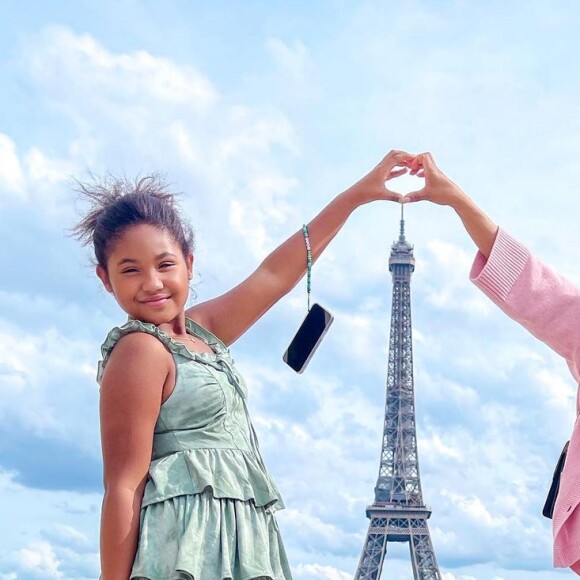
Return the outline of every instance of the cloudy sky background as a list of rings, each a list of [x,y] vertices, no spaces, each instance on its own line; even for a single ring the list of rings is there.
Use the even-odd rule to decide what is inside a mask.
[[[250,273],[269,252],[393,148],[433,152],[440,166],[498,222],[564,275],[577,282],[580,155],[579,5],[574,1],[423,1],[211,2],[111,0],[55,2],[0,0],[0,580],[95,579],[98,575],[98,525],[102,490],[95,373],[102,338],[125,317],[92,273],[89,253],[64,234],[80,214],[69,178],[109,172],[132,175],[163,170],[174,185],[197,232],[196,300],[204,300],[228,289]],[[555,461],[573,425],[575,385],[563,361],[504,316],[467,281],[474,248],[451,209],[419,204],[406,207],[407,238],[414,243],[417,266],[412,282],[416,397],[421,474],[425,501],[434,509],[429,527],[444,580],[551,580],[572,574],[551,569],[551,524],[539,515]],[[313,297],[335,313],[336,321],[305,375],[295,376],[280,360],[305,311],[305,283],[277,305],[231,349],[251,389],[250,405],[266,459],[287,503],[279,518],[296,580],[346,580],[354,574],[367,529],[365,506],[371,503],[378,470],[384,405],[391,283],[387,265],[390,245],[398,234],[399,205],[380,203],[358,209],[313,270]],[[406,545],[390,547],[382,577],[397,580],[412,578]],[[418,185],[408,178],[399,185],[408,191]]]

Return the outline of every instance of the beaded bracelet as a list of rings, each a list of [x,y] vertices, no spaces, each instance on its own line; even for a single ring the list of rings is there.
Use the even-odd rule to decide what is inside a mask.
[[[307,265],[307,308],[310,312],[310,305],[311,283],[311,269],[312,263],[311,246],[309,236],[307,224],[303,224],[303,231],[306,249]]]

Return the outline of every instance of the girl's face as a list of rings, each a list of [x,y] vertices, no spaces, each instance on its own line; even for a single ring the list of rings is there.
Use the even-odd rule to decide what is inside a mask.
[[[189,281],[192,277],[193,255],[191,254],[184,258],[181,247],[171,234],[164,230],[148,224],[139,224],[126,230],[114,246],[107,262],[107,270],[97,265],[97,274],[108,291],[113,293],[120,307],[133,318],[158,325],[170,322],[183,313],[189,290]]]

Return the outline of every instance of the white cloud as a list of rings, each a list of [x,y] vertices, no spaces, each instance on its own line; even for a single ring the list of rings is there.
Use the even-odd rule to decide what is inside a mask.
[[[22,168],[14,141],[8,136],[4,134],[0,134],[0,195],[11,195],[24,196],[25,182]]]
[[[286,200],[290,191],[295,185],[295,181],[279,176],[265,174],[247,184],[246,200],[232,199],[229,208],[230,226],[245,240],[250,251],[255,259],[263,259],[275,243],[268,231],[272,230],[272,223],[284,224],[291,216],[296,217],[296,210]]]
[[[42,50],[28,50],[27,63],[36,78],[51,85],[56,79],[62,80],[62,76],[71,77],[77,76],[77,82],[73,85],[67,85],[67,89],[86,94],[96,91],[106,94],[110,97],[122,95],[126,98],[137,97],[139,101],[144,93],[150,95],[156,100],[173,105],[184,105],[194,109],[203,110],[215,103],[219,94],[209,81],[191,67],[177,65],[166,59],[154,56],[142,49],[128,54],[114,54],[108,51],[89,34],[79,35],[62,26],[55,26],[46,30],[43,36]]]
[[[477,408],[481,402],[480,394],[471,386],[459,384],[440,374],[432,375],[425,369],[421,369],[419,374],[420,378],[420,393],[421,399],[431,402],[435,401],[444,403],[449,407],[461,408],[465,412],[472,411]]]
[[[463,450],[458,446],[453,447],[444,443],[444,442],[437,433],[429,438],[421,437],[421,452],[426,455],[434,456],[436,458],[440,456],[445,456],[451,459],[455,459],[459,461],[463,460]]]
[[[574,404],[577,388],[572,380],[567,375],[565,378],[561,372],[557,372],[549,368],[544,367],[537,370],[534,374],[536,380],[544,391],[548,403],[565,410],[569,410]]]
[[[26,209],[42,212],[45,220],[51,215],[61,217],[68,210],[63,189],[56,186],[69,179],[76,170],[77,164],[72,160],[51,158],[37,147],[33,147],[19,156],[15,142],[9,136],[0,134],[0,196],[15,198],[22,202],[27,202]]]
[[[456,575],[452,573],[448,572],[443,572],[442,575],[442,579],[445,580],[479,580],[475,577],[470,575]]]
[[[289,45],[277,38],[269,38],[266,44],[267,48],[278,63],[283,74],[288,76],[292,80],[301,84],[305,82],[308,74],[307,69],[309,61],[309,55],[306,46],[299,40],[295,40],[293,44]]]
[[[3,538],[3,555],[0,559],[0,573],[16,574],[18,578],[74,578],[79,580],[97,577],[99,568],[98,559],[98,507],[102,498],[100,494],[85,494],[70,492],[31,489],[16,482],[15,475],[0,471],[0,492],[4,498],[10,497],[10,501],[0,502],[0,520],[5,524],[2,531],[9,531]]]
[[[255,110],[245,106],[236,105],[227,110],[228,120],[237,130],[220,142],[215,152],[215,161],[222,163],[230,162],[241,154],[250,151],[263,154],[268,152],[271,145],[276,143],[282,145],[295,154],[299,154],[300,150],[297,142],[294,128],[285,116],[276,110],[269,110],[265,116],[258,116]],[[254,165],[259,159],[252,161],[248,159],[249,165]],[[261,168],[267,171],[267,166]]]
[[[27,175],[31,181],[44,183],[46,185],[52,185],[69,179],[76,169],[75,164],[69,160],[50,159],[41,151],[38,148],[34,147],[29,150],[25,156],[24,162],[26,167]]]
[[[70,547],[73,546],[84,549],[90,546],[91,544],[86,534],[70,525],[60,524],[56,523],[49,531],[45,531],[45,535],[50,537],[53,542],[61,544],[65,544]]]
[[[383,345],[377,349],[377,336],[381,335],[381,327],[384,327],[383,321],[379,320],[371,313],[364,313],[353,311],[341,310],[336,312],[336,334],[340,336],[340,340],[338,346],[341,356],[345,356],[359,364],[367,364],[363,362],[373,353],[385,351]],[[381,368],[385,364],[381,361]],[[350,337],[345,341],[344,337]]]
[[[445,490],[441,490],[442,495],[447,496],[459,510],[463,512],[474,521],[492,528],[498,528],[505,527],[509,521],[507,518],[500,516],[493,516],[484,504],[481,498],[475,496],[467,497]]]
[[[38,542],[20,550],[19,555],[20,563],[25,570],[40,575],[44,578],[59,579],[64,578],[64,574],[60,569],[61,562],[56,556],[50,543],[46,542]]]
[[[434,239],[429,242],[427,247],[436,260],[438,266],[444,267],[447,271],[460,270],[462,274],[459,278],[467,286],[467,282],[463,272],[468,271],[473,260],[473,256],[467,253],[460,247],[451,243]]]
[[[362,543],[359,534],[349,533],[335,525],[327,523],[304,508],[299,510],[287,508],[284,514],[284,524],[286,529],[291,529],[295,541],[306,542],[322,551],[327,551],[338,552],[352,545],[356,546]]]
[[[434,260],[434,264],[430,264],[428,269],[432,277],[437,271],[437,287],[432,287],[427,290],[427,297],[431,303],[438,308],[465,311],[470,315],[487,315],[491,309],[491,305],[488,299],[480,293],[476,293],[466,274],[470,269],[473,259],[473,253],[469,254],[459,246],[452,243],[434,239],[428,242],[427,248]]]
[[[86,450],[95,451],[94,425],[86,425],[86,402],[95,396],[97,389],[94,379],[94,370],[89,363],[94,357],[95,344],[62,335],[56,328],[46,328],[39,332],[28,334],[3,320],[0,335],[0,372],[2,376],[0,383],[0,416],[16,421],[20,428],[36,435],[55,436],[83,445]],[[74,388],[63,388],[57,382],[73,378],[77,381]],[[16,342],[14,336],[20,336]],[[79,409],[78,404],[84,405]]]
[[[304,580],[308,579],[337,580],[351,580],[353,575],[330,566],[326,566],[318,564],[304,564],[297,566],[296,571]]]

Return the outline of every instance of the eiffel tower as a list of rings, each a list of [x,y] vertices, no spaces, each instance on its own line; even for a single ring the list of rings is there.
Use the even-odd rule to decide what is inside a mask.
[[[392,246],[389,265],[393,280],[392,313],[389,349],[386,401],[382,449],[379,474],[375,490],[375,501],[365,510],[370,522],[364,546],[354,580],[376,580],[380,578],[388,542],[409,542],[414,580],[441,580],[427,522],[432,512],[423,502],[420,479],[417,447],[414,394],[410,281],[415,265],[412,245],[405,240],[403,209],[401,205],[400,237]]]

